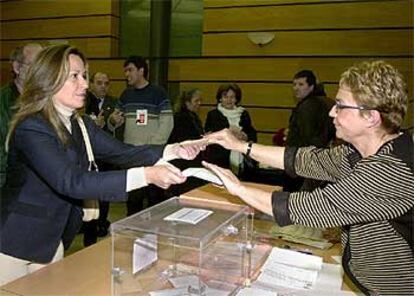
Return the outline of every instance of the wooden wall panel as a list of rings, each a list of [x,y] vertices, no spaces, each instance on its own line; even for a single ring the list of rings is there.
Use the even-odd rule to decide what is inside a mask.
[[[125,81],[115,80],[110,80],[110,94],[115,97],[119,98],[123,91],[127,86],[126,79]],[[111,77],[110,79],[112,79]]]
[[[263,133],[259,132],[257,133],[258,143],[266,145],[273,145],[272,142],[273,133]]]
[[[374,59],[367,57],[309,57],[305,58],[301,57],[291,57],[287,58],[279,57],[275,58],[265,57],[251,57],[249,58],[220,58],[188,59],[175,59],[170,61],[169,80],[174,81],[189,81],[193,82],[200,81],[207,81],[211,82],[218,81],[242,81],[273,82],[277,81],[290,82],[295,72],[304,69],[313,69],[321,81],[338,81],[340,74],[353,64]],[[411,59],[396,57],[388,57],[383,59],[389,62],[402,72],[409,83],[412,76],[413,60]]]
[[[237,31],[248,31],[286,29],[309,29],[322,28],[326,29],[339,28],[367,28],[390,27],[403,27],[412,26],[412,4],[410,0],[395,1],[357,2],[347,1],[335,3],[316,3],[305,5],[307,1],[297,1],[295,5],[280,5],[270,6],[234,7],[219,9],[204,9],[204,32]]]
[[[403,126],[407,128],[409,128],[414,129],[414,100],[412,96],[410,98],[409,96],[410,102],[408,106],[407,114],[406,114]],[[413,133],[414,135],[414,130]]]
[[[412,31],[405,29],[397,29],[393,30],[383,30],[331,31],[292,31],[284,32],[274,31],[275,37],[273,41],[267,45],[261,46],[254,44],[250,41],[246,32],[232,33],[224,33],[204,34],[203,41],[203,53],[208,56],[230,56],[234,55],[241,56],[297,55],[303,56],[314,55],[321,55],[325,56],[334,55],[340,55],[344,56],[355,55],[408,55],[412,54],[413,35]]]
[[[8,13],[2,13],[2,20],[8,20],[25,19],[67,17],[69,16],[76,17],[88,15],[107,14],[113,14],[118,15],[116,10],[113,9],[113,4],[111,0],[71,0],[55,1],[33,0],[29,1],[8,1],[1,3],[1,10]]]
[[[276,5],[297,5],[299,0],[204,0],[204,8],[224,8],[228,7],[247,6],[255,6]],[[301,4],[311,4],[329,2],[350,2],[354,1],[357,2],[362,0],[310,0],[308,1],[301,1]]]
[[[97,38],[73,38],[61,39],[57,41],[66,42],[78,48],[85,54],[87,58],[103,58],[111,56],[114,45],[117,48],[118,39],[107,37],[101,37]],[[1,52],[1,59],[8,59],[10,54],[12,50],[18,46],[21,46],[27,43],[32,42],[39,43],[46,46],[52,43],[56,43],[57,40],[47,40],[48,39],[32,40],[28,39],[23,41],[2,41]]]
[[[109,59],[105,60],[97,59],[89,59],[88,61],[90,72],[95,72],[99,71],[103,72],[108,73],[111,79],[125,79],[123,68],[123,64],[124,60],[122,59]]]
[[[118,22],[117,18],[110,16],[90,16],[92,17],[72,18],[50,19],[31,20],[19,21],[1,22],[2,39],[12,40],[21,39],[46,38],[58,38],[60,39],[74,37],[86,37],[111,36],[116,37],[117,33],[112,31],[112,22]]]
[[[292,84],[290,83],[238,83],[238,84],[242,91],[242,100],[241,104],[245,106],[268,107],[288,108],[292,108],[296,105],[296,101],[293,95]],[[218,88],[221,83],[207,82],[208,83],[189,82],[180,83],[180,90],[189,90],[195,88],[201,89],[202,95],[202,104],[216,104],[216,93]],[[324,84],[325,90],[328,96],[334,98],[337,91],[337,84]]]

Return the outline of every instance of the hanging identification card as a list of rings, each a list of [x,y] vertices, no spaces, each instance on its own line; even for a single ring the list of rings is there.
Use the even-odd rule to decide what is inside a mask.
[[[148,119],[148,111],[145,109],[140,109],[136,110],[136,124],[139,125],[147,125]]]

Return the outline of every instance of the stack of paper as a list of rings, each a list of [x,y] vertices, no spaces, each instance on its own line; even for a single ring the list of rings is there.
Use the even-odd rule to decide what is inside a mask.
[[[333,245],[323,238],[322,229],[310,227],[306,227],[301,225],[291,225],[283,227],[277,225],[273,225],[269,233],[274,236],[280,237],[285,240],[297,243],[303,244],[322,249],[327,249]]]
[[[277,248],[274,247],[267,260],[261,269],[261,273],[257,280],[260,283],[293,288],[308,289],[312,288],[316,281],[318,274],[322,267],[322,258],[317,256],[309,255],[289,250]]]
[[[256,281],[252,283],[250,292],[260,289],[275,293],[279,296],[329,296],[333,295],[340,296],[356,295],[354,293],[341,290],[343,273],[342,267],[338,264],[330,264],[322,263],[322,258],[290,250],[277,248],[273,248],[271,253],[261,270],[262,272]],[[257,293],[250,295],[257,296]],[[240,294],[244,296],[250,294]]]

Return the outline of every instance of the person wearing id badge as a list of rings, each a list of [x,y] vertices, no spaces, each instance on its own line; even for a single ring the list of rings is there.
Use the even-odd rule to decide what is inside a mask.
[[[147,62],[142,56],[129,56],[124,63],[124,72],[128,86],[121,95],[118,108],[122,111],[125,118],[124,131],[124,142],[129,144],[136,145],[154,144],[158,145],[167,143],[169,137],[174,125],[173,116],[170,101],[166,92],[163,88],[152,84],[148,80],[148,75],[149,71]],[[165,199],[164,192],[155,186],[151,186],[130,193],[127,204],[127,216],[133,214],[149,206],[152,206]],[[109,122],[113,122],[112,117]]]

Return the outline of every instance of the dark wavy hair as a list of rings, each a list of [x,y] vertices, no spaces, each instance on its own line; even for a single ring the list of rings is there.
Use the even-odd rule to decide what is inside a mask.
[[[242,92],[240,88],[237,84],[233,83],[228,83],[230,84],[224,84],[220,85],[217,91],[216,96],[217,103],[219,104],[222,97],[223,93],[225,93],[229,90],[233,90],[235,92],[236,98],[236,104],[237,106],[240,102],[242,98]]]

